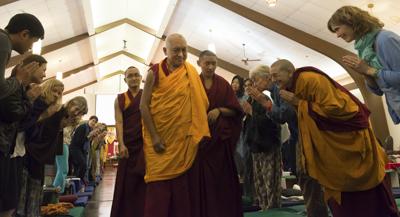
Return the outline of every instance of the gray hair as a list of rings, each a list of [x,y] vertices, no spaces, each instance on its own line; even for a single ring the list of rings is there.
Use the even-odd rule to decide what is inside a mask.
[[[269,66],[260,64],[262,65],[258,65],[249,71],[249,76],[252,80],[254,77],[259,77],[266,78],[270,76],[270,70]]]
[[[67,107],[71,106],[71,104],[75,105],[80,107],[83,113],[86,114],[88,111],[88,107],[87,100],[85,98],[81,96],[76,96],[78,97],[75,97],[68,101],[66,104]]]

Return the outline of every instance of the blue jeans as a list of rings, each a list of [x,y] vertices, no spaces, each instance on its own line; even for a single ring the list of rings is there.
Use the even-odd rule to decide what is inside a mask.
[[[61,189],[60,193],[64,193],[65,186],[65,182],[68,172],[69,168],[68,168],[69,148],[67,144],[64,144],[63,147],[63,155],[57,155],[56,157],[56,161],[57,171],[56,176],[53,183],[53,186],[58,187],[62,188]]]

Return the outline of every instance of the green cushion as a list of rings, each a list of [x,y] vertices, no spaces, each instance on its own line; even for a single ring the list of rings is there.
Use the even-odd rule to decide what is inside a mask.
[[[75,207],[71,209],[70,209],[68,214],[66,215],[60,215],[56,217],[84,217],[84,207]]]
[[[262,212],[261,211],[257,212],[255,212],[245,213],[244,217],[293,217],[306,216],[304,211],[305,209],[304,205],[297,205],[299,206],[294,206],[283,208],[273,209]]]

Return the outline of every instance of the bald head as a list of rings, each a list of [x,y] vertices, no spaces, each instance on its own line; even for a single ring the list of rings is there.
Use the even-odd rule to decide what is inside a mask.
[[[295,70],[296,70],[293,64],[289,61],[285,59],[282,59],[275,62],[271,65],[271,73],[272,79],[281,89],[286,88],[290,81]]]
[[[163,49],[164,52],[167,57],[167,63],[174,68],[178,68],[179,67],[183,64],[187,57],[187,44],[185,38],[181,35],[176,33],[169,35],[166,39],[166,45]]]
[[[187,45],[186,40],[183,36],[183,35],[176,33],[174,33],[170,35],[166,38],[166,47],[175,46],[173,45],[178,44],[182,43],[186,45]]]
[[[271,65],[271,69],[272,67],[276,67],[280,70],[284,70],[290,72],[294,72],[295,70],[295,68],[293,64],[288,60],[284,59],[281,59],[275,62]]]

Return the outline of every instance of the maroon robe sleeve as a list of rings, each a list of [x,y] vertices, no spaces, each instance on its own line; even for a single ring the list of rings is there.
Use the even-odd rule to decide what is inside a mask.
[[[229,83],[223,78],[215,74],[212,87],[208,90],[206,90],[210,105],[208,110],[210,111],[216,108],[227,108],[232,110],[236,112],[236,115],[229,117],[225,117],[220,115],[216,123],[210,126],[212,140],[224,140],[229,139],[233,151],[239,138],[242,126],[241,122],[244,114],[242,108],[239,103],[236,96]]]

